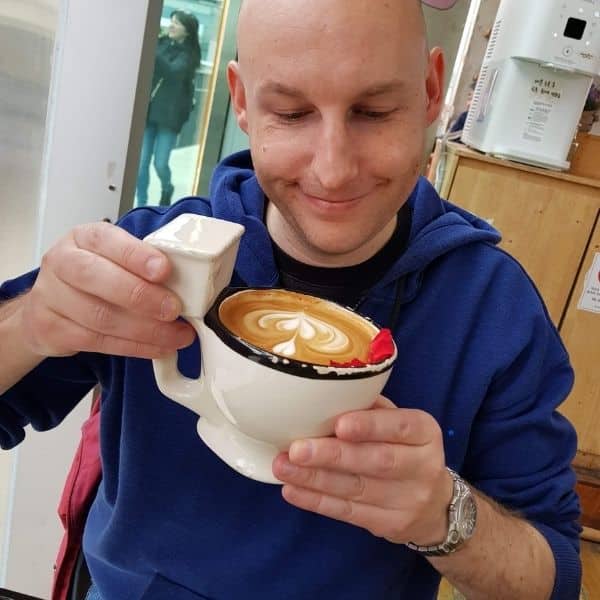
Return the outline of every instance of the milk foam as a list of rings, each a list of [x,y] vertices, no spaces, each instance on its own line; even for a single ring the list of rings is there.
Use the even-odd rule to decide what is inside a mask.
[[[303,356],[307,346],[310,350],[326,354],[336,354],[347,351],[350,346],[350,341],[347,335],[337,327],[313,316],[307,314],[303,311],[281,311],[273,312],[266,310],[248,312],[244,317],[245,325],[251,330],[257,327],[265,331],[273,330],[290,332],[291,337],[279,343],[272,347],[272,352],[294,359],[298,355]]]
[[[366,362],[370,344],[379,329],[367,320],[338,305],[319,298],[279,289],[266,290],[242,290],[225,299],[219,309],[220,318],[227,329],[246,342],[282,358],[302,363],[328,365],[333,361],[343,363],[358,359]]]

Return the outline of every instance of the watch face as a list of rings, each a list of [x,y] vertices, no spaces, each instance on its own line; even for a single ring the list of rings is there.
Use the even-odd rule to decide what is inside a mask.
[[[464,500],[461,507],[459,518],[459,525],[461,533],[463,539],[467,539],[471,537],[475,528],[476,523],[477,511],[476,502],[470,493]]]

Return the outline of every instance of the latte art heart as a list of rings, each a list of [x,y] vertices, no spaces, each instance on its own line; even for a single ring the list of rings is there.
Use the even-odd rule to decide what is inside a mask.
[[[295,357],[309,351],[325,354],[337,355],[348,350],[350,343],[348,336],[336,326],[302,312],[270,312],[265,309],[247,314],[244,319],[246,327],[250,330],[261,329],[267,336],[270,329],[291,334],[290,338],[277,344],[271,349],[273,353],[289,357]]]
[[[310,296],[284,290],[244,290],[225,299],[219,308],[219,317],[223,325],[242,340],[275,355],[312,364],[329,365],[332,361],[343,362],[358,358],[366,362],[370,344],[379,331],[372,323],[360,316],[331,302]]]

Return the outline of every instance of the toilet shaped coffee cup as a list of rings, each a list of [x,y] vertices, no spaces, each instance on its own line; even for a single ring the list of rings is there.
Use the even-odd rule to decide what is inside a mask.
[[[342,413],[371,407],[385,385],[397,354],[393,340],[373,322],[338,304],[312,296],[279,289],[249,288],[228,288],[243,227],[231,223],[193,215],[183,215],[171,223],[167,231],[159,230],[145,239],[170,256],[174,273],[167,284],[183,301],[185,318],[198,332],[202,354],[200,378],[187,378],[177,370],[177,353],[153,361],[158,387],[164,395],[188,408],[200,416],[197,427],[200,438],[226,463],[241,474],[264,483],[279,483],[272,473],[272,462],[279,452],[286,451],[294,440],[332,435],[335,421]],[[195,249],[184,238],[181,226],[186,226],[188,234],[194,231]],[[173,241],[173,230],[178,230],[179,247]]]

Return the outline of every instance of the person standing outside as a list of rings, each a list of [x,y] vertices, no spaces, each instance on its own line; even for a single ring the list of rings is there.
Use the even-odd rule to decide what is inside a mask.
[[[157,46],[154,72],[149,106],[143,140],[137,183],[137,206],[145,206],[148,202],[150,167],[153,156],[155,169],[161,184],[161,194],[159,205],[169,206],[174,190],[169,160],[179,134],[193,107],[194,81],[196,70],[200,64],[201,52],[198,36],[199,26],[196,16],[181,10],[177,10],[172,13],[167,35],[160,37]]]

